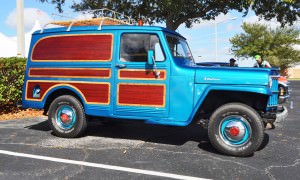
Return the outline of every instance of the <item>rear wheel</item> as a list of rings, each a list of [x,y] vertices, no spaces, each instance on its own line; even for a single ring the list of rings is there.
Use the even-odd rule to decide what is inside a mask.
[[[208,133],[211,143],[216,149],[222,153],[230,155],[239,156],[247,156],[253,154],[256,150],[261,144],[263,140],[264,134],[264,129],[261,117],[257,114],[255,110],[248,106],[244,104],[238,103],[230,103],[222,106],[217,109],[212,115],[210,119],[208,129]]]
[[[75,97],[69,95],[65,95],[57,98],[51,103],[49,110],[48,116],[48,120],[50,124],[51,129],[52,129],[54,134],[60,137],[71,138],[77,137],[81,135],[85,130],[87,126],[85,114],[82,105]]]

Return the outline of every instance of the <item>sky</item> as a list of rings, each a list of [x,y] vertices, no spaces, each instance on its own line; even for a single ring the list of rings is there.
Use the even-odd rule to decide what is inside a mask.
[[[231,46],[229,39],[235,35],[242,32],[241,24],[244,22],[258,22],[258,19],[252,11],[246,17],[242,17],[242,13],[232,11],[225,15],[223,13],[217,17],[216,20],[204,21],[198,24],[194,24],[192,28],[186,28],[182,24],[177,31],[185,37],[186,37],[196,62],[210,62],[214,61],[223,62],[228,62],[230,58],[234,57],[230,51]],[[0,0],[1,5],[0,8],[0,42],[0,57],[12,56],[16,55],[16,10],[16,0]],[[42,3],[37,0],[24,0],[24,23],[26,35],[25,40],[26,47],[25,50],[28,54],[28,47],[29,47],[31,31],[37,20],[41,26],[53,19],[52,13],[57,13],[57,11],[54,4]],[[238,66],[252,66],[256,60],[253,59],[237,59]],[[66,3],[63,7],[64,12],[71,12],[70,6],[73,1],[66,1]],[[280,25],[274,21],[267,22],[262,19],[260,22],[274,27]],[[217,24],[216,29],[215,28],[215,23]]]

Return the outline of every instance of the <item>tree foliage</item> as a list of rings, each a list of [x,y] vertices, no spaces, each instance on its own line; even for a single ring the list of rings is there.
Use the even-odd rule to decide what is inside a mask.
[[[299,38],[300,34],[300,30],[292,27],[278,27],[273,29],[265,25],[254,23],[255,24],[247,23],[243,23],[242,28],[244,31],[243,33],[236,35],[230,39],[232,46],[232,50],[235,56],[240,57],[252,57],[259,53],[263,58],[270,62],[272,66],[277,66],[284,70],[285,69],[295,64],[300,62],[300,51],[295,48],[296,45],[300,45],[300,40]]]
[[[208,20],[213,19],[221,13],[227,14],[231,10],[236,10],[247,15],[248,11],[251,9],[259,16],[267,20],[274,18],[283,25],[287,24],[291,24],[297,20],[300,16],[300,2],[295,0],[243,0],[239,1],[233,0],[188,0],[190,1],[182,0],[81,0],[80,2],[74,1],[71,8],[76,11],[91,10],[95,9],[106,8],[121,12],[137,20],[141,16],[145,18],[148,23],[166,23],[167,28],[175,30],[182,24],[186,24],[186,27],[191,27],[193,23],[198,22],[201,20]],[[39,0],[42,2],[48,2],[56,5],[59,12],[62,12],[62,7],[66,0]]]

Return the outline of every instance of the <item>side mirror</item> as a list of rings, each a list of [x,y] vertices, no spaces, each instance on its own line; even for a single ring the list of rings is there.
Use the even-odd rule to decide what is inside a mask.
[[[152,50],[148,50],[147,62],[149,65],[153,65],[154,63],[154,51]]]
[[[157,78],[160,78],[160,71],[158,71],[156,67],[156,63],[154,57],[154,51],[152,50],[148,50],[148,58],[147,62],[149,65],[153,65],[153,70],[155,74],[156,79]]]

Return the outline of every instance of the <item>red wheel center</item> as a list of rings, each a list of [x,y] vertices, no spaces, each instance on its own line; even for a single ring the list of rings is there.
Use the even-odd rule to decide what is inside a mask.
[[[235,136],[239,135],[240,131],[238,127],[234,126],[230,128],[230,133],[229,131],[230,135]]]
[[[66,114],[61,114],[61,117],[60,117],[62,121],[63,122],[67,122],[69,120],[69,116]]]

